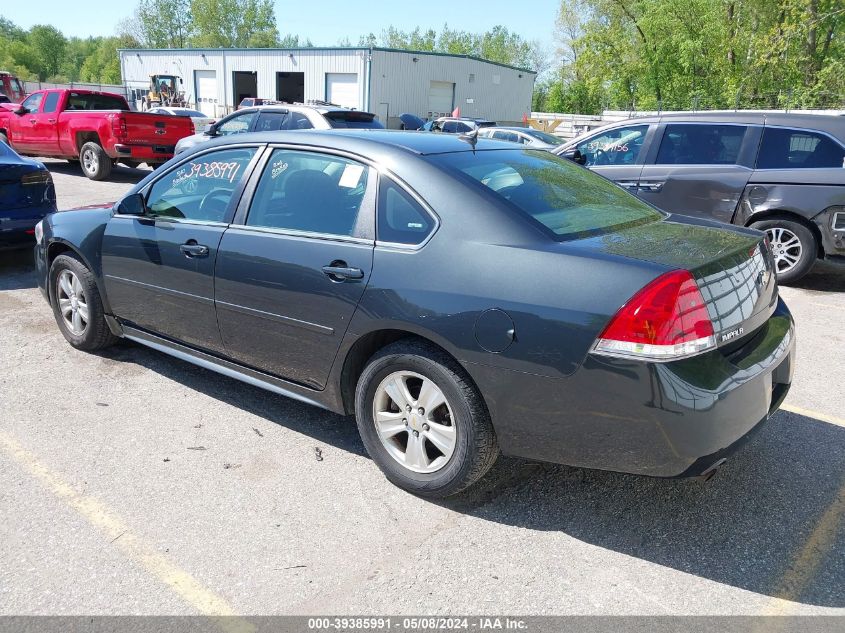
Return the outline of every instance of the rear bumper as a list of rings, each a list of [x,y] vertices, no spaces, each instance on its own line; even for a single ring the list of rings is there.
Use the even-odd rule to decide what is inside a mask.
[[[502,451],[511,455],[569,465],[661,477],[697,476],[740,446],[748,434],[768,419],[785,398],[792,380],[795,342],[793,319],[780,299],[774,314],[747,344],[728,358],[718,350],[677,362],[658,364],[588,356],[579,370],[566,379],[547,378],[476,365],[467,366],[487,400]]]
[[[174,156],[175,145],[155,145],[115,144],[111,157],[117,160],[125,159],[151,164],[162,163],[167,161]]]
[[[46,203],[41,205],[19,209],[0,209],[0,250],[8,250],[29,247],[35,243],[34,226],[48,214],[56,210],[54,203]]]

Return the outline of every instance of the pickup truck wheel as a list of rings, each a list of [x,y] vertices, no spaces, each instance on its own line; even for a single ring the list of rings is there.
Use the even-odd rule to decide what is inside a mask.
[[[118,339],[112,333],[105,320],[101,298],[92,273],[75,255],[68,253],[57,256],[51,266],[49,279],[51,303],[56,321],[63,336],[75,348],[87,351],[96,351],[112,344]]]
[[[752,223],[751,227],[765,232],[769,240],[775,260],[775,267],[779,283],[788,284],[796,282],[810,271],[817,259],[818,247],[816,239],[812,231],[802,223],[783,217],[774,217]]]
[[[113,165],[113,161],[106,153],[101,146],[93,142],[87,142],[82,147],[80,151],[80,162],[83,172],[89,179],[96,180],[102,180],[106,178],[110,175]]]
[[[460,492],[481,478],[495,462],[499,452],[495,434],[483,399],[458,363],[441,350],[421,342],[397,341],[377,353],[366,366],[358,382],[356,392],[356,418],[360,434],[370,456],[392,483],[416,495],[432,498],[443,498]]]

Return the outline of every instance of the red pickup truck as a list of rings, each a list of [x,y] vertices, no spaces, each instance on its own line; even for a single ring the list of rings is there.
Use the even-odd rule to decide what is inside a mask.
[[[152,165],[165,162],[173,156],[175,144],[181,138],[194,134],[194,126],[189,117],[131,112],[125,99],[120,95],[100,92],[63,89],[32,92],[21,104],[0,104],[0,142],[6,142],[22,155],[65,158],[72,161],[79,161],[86,176],[94,180],[101,180],[108,177],[114,164],[119,162],[134,168],[141,163]]]

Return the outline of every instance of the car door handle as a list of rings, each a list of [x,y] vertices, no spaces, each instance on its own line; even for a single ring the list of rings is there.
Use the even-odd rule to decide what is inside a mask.
[[[660,181],[641,181],[639,184],[639,189],[646,191],[652,192],[656,193],[661,191],[665,183]]]
[[[29,119],[29,121],[31,124],[35,124],[37,121],[37,119],[33,118]]]
[[[47,122],[51,124],[56,122],[56,119],[52,118],[48,119]]]
[[[180,245],[180,249],[186,257],[192,258],[195,257],[204,257],[208,256],[209,252],[208,246],[199,244],[192,240],[184,244]]]
[[[330,265],[322,267],[322,272],[334,281],[359,280],[364,277],[364,273],[362,269],[347,266],[345,262],[341,262],[335,261]]]

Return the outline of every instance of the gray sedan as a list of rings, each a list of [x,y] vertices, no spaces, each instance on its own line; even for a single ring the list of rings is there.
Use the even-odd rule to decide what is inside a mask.
[[[663,213],[587,170],[552,154],[487,139],[423,133],[351,130],[246,134],[212,141],[178,157],[140,182],[118,204],[50,215],[37,226],[37,280],[69,345],[94,351],[123,338],[279,394],[354,417],[371,458],[392,482],[416,494],[434,498],[458,493],[483,476],[500,454],[652,476],[710,476],[743,439],[776,411],[791,385],[794,350],[793,321],[778,293],[772,251],[759,231]]]

